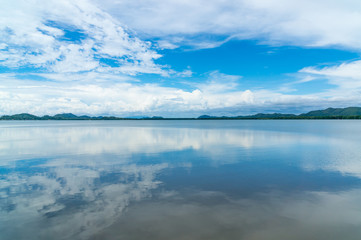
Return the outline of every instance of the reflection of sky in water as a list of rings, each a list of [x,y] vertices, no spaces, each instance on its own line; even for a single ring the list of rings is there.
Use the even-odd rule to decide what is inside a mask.
[[[361,122],[356,121],[105,121],[17,122],[0,122],[0,239],[257,239],[359,239],[361,232],[361,151],[359,144],[361,137]]]

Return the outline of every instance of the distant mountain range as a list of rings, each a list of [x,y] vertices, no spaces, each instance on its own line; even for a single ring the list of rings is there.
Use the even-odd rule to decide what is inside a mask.
[[[323,110],[319,110],[311,111],[307,113],[303,113],[298,115],[292,114],[288,114],[274,113],[270,114],[260,113],[253,115],[244,116],[228,117],[227,116],[219,117],[204,115],[197,118],[200,119],[216,119],[220,118],[231,119],[361,119],[361,107],[349,107],[345,108],[328,108]]]
[[[71,113],[69,113],[57,114],[53,116],[45,115],[41,117],[27,113],[20,113],[22,114],[8,115],[4,115],[0,117],[0,120],[133,120],[140,119],[144,120],[149,119],[155,120],[153,119],[164,119],[161,117],[156,116],[152,117],[141,117],[131,118],[133,117],[126,118],[122,118],[111,116],[102,116],[92,117],[84,115],[80,116],[75,115]]]
[[[310,112],[297,115],[293,114],[288,114],[274,113],[270,114],[260,113],[254,115],[242,116],[237,116],[233,117],[225,116],[219,117],[215,116],[203,115],[196,118],[164,118],[159,116],[135,118],[130,117],[126,118],[122,118],[110,116],[102,116],[92,117],[84,115],[80,116],[75,115],[71,113],[57,114],[53,116],[46,115],[41,117],[33,115],[28,113],[24,113],[12,115],[4,115],[0,117],[0,120],[166,120],[187,119],[191,120],[222,119],[361,119],[361,107],[350,107],[346,108],[329,108],[322,110],[310,111]]]
[[[300,114],[300,116],[320,116],[318,117],[327,116],[361,116],[361,108],[359,107],[349,107],[347,108],[328,108],[324,110],[320,110],[312,111],[309,112],[304,114]]]

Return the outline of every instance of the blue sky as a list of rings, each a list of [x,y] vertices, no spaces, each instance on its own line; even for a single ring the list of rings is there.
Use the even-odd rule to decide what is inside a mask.
[[[27,112],[39,115],[69,112],[77,114],[126,116],[145,115],[159,115],[171,117],[186,117],[204,114],[217,115],[242,115],[264,112],[298,113],[329,107],[361,106],[361,2],[357,0],[338,1],[314,0],[232,0],[228,1],[214,0],[179,0],[175,1],[157,0],[134,1],[128,0],[116,1],[112,0],[44,1],[29,0],[4,3],[0,13],[0,115]]]

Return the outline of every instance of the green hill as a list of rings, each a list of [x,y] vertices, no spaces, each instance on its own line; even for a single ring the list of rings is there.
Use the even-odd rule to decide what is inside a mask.
[[[292,114],[270,113],[272,114],[259,113],[254,115],[242,116],[231,117],[225,116],[219,117],[206,115],[202,115],[197,118],[164,118],[159,116],[136,118],[136,120],[167,120],[188,119],[198,119],[202,120],[211,119],[361,119],[361,107],[349,107],[345,108],[329,108],[322,110],[311,111],[307,113],[300,114],[298,115]],[[134,118],[122,118],[110,116],[106,116],[90,117],[85,115],[79,116],[75,115],[71,113],[67,113],[57,114],[53,116],[46,115],[41,117],[26,113],[20,113],[22,114],[8,115],[4,115],[0,117],[0,120],[135,120]]]
[[[328,108],[324,110],[321,110],[311,111],[307,113],[301,114],[298,116],[302,116],[325,117],[344,116],[361,116],[361,108],[359,107],[349,107],[345,108]]]
[[[20,113],[22,114],[9,115],[5,115],[0,118],[2,120],[38,120],[41,118],[39,117],[31,114],[25,113]]]
[[[85,115],[81,116],[77,116],[71,113],[65,113],[61,114],[57,114],[52,117],[51,118],[55,120],[88,120],[92,118],[90,117]]]

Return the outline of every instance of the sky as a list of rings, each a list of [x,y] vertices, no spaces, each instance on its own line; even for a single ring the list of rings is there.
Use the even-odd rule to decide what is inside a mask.
[[[361,106],[361,1],[357,0],[146,0],[139,1],[129,0],[25,0],[1,1],[0,17],[0,115],[21,113],[25,112],[41,116],[46,114],[73,113],[78,115],[127,117],[136,116],[195,117],[205,114],[216,116],[234,116],[258,113],[299,113],[330,107]]]

